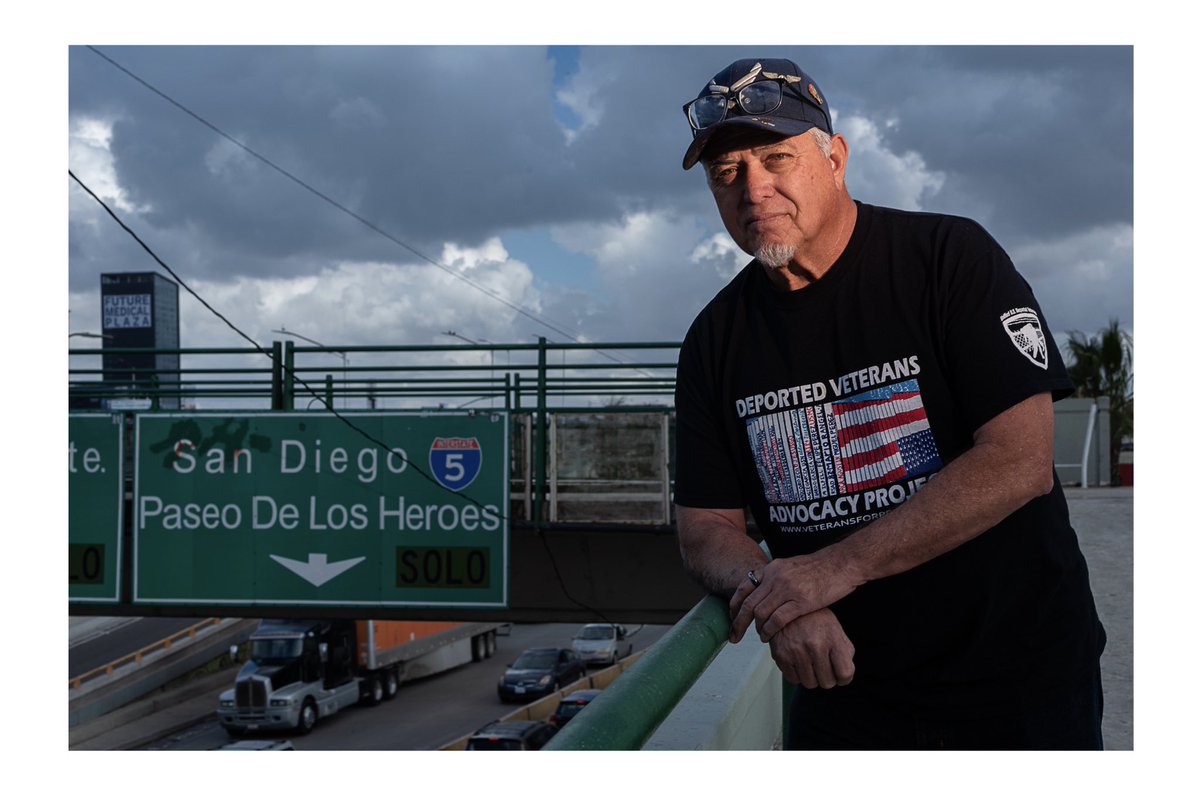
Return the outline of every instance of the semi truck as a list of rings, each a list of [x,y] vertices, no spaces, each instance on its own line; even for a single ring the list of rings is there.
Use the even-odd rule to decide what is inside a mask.
[[[233,688],[221,694],[217,711],[220,724],[232,737],[259,730],[293,730],[306,735],[322,719],[359,702],[374,706],[394,697],[402,682],[427,676],[492,656],[496,647],[496,634],[507,634],[509,623],[406,621],[263,619],[249,639],[249,659],[238,672]]]

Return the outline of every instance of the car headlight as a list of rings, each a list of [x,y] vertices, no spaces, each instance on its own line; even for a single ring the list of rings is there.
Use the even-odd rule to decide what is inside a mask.
[[[271,699],[269,704],[273,707],[286,707],[290,704],[289,700],[285,699]]]
[[[544,686],[550,683],[552,678],[550,674],[548,674],[541,677],[538,681],[539,685],[543,685]]]
[[[235,701],[232,699],[220,699],[220,707],[231,707],[235,706]]]

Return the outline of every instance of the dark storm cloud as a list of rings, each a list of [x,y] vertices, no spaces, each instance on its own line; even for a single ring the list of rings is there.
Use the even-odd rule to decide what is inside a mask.
[[[99,48],[150,84],[303,181],[435,259],[444,239],[473,245],[500,228],[589,217],[598,212],[587,192],[580,189],[550,102],[553,67],[542,48],[300,48],[117,48]],[[211,253],[205,274],[270,273],[272,262],[293,266],[299,260],[411,257],[143,87],[86,48],[71,49],[71,108],[73,117],[96,116],[114,118],[111,147],[117,177],[131,203],[150,207],[143,222],[172,236],[188,235],[194,245]]]
[[[1010,238],[1072,233],[1094,225],[1132,221],[1133,72],[1131,47],[853,47],[798,50],[795,59],[805,58],[836,109],[896,122],[884,135],[893,149],[918,151],[930,169],[946,173],[948,183],[926,209],[964,214],[986,214],[996,236]]]

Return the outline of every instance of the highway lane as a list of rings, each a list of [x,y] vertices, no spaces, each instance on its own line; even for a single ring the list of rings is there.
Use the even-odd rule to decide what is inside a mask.
[[[496,693],[496,684],[502,672],[524,649],[539,646],[567,646],[580,625],[576,624],[515,624],[510,635],[497,637],[497,652],[492,658],[425,679],[404,683],[395,698],[376,707],[358,706],[321,721],[308,736],[274,735],[291,740],[298,750],[434,750],[516,709],[519,705],[501,704]],[[199,750],[219,748],[232,741],[218,725],[214,716],[180,734],[146,746],[145,750]],[[645,649],[665,633],[669,625],[630,625],[635,652]]]
[[[96,633],[85,638],[79,642],[69,645],[69,679],[81,675],[150,645],[203,620],[199,618],[166,618],[148,617],[130,619],[126,621],[111,620]]]

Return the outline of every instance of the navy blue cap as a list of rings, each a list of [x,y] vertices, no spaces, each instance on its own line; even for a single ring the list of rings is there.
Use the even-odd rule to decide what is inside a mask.
[[[720,86],[728,89],[740,81],[753,82],[763,72],[798,77],[799,81],[788,81],[797,91],[783,90],[781,106],[767,115],[749,116],[737,105],[729,109],[723,121],[700,131],[693,130],[694,139],[685,154],[682,168],[689,169],[701,158],[704,149],[718,132],[734,126],[749,126],[786,136],[799,135],[815,127],[832,135],[832,120],[824,96],[810,76],[805,73],[790,59],[741,59],[733,63],[714,76],[698,94],[697,98],[720,92]]]

